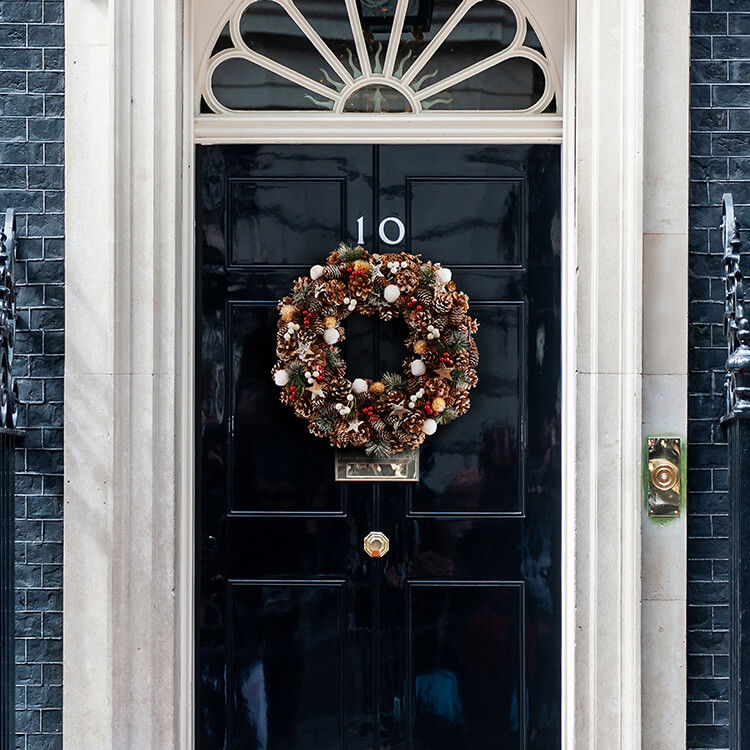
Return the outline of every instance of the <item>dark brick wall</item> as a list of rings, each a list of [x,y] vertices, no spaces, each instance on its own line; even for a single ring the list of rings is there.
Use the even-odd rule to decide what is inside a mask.
[[[722,327],[723,287],[719,230],[722,193],[733,191],[740,219],[750,225],[750,36],[750,0],[692,0],[692,32],[691,115],[692,119],[690,229],[689,429],[688,606],[688,748],[728,748],[729,645],[728,578],[729,557],[726,447],[718,422],[723,406],[723,369],[726,356]]]
[[[42,0],[0,1],[0,209],[14,205],[20,213],[17,279],[21,286],[19,294],[20,317],[16,364],[23,405],[20,422],[26,433],[23,447],[18,451],[16,576],[17,580],[17,750],[53,750],[61,747],[62,663],[62,501],[63,295],[63,78],[64,63],[63,2]]]

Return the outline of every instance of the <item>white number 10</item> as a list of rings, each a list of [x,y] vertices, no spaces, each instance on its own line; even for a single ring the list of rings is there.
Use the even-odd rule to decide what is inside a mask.
[[[390,216],[383,219],[380,223],[378,229],[378,233],[381,241],[389,245],[396,245],[402,242],[405,237],[405,227],[402,221],[398,218],[394,216]],[[360,216],[357,220],[357,244],[364,245],[364,216]],[[396,228],[396,235],[395,239],[389,238],[386,233],[386,229],[391,222]]]

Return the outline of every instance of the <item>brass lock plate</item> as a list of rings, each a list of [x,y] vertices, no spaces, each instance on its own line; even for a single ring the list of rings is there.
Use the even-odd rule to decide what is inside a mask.
[[[389,540],[387,536],[381,532],[377,531],[371,531],[364,539],[364,550],[370,557],[375,558],[385,557],[389,550]]]
[[[649,437],[647,441],[647,503],[649,516],[657,518],[679,518],[683,492],[682,465],[683,461],[682,442],[680,438],[674,437]]]

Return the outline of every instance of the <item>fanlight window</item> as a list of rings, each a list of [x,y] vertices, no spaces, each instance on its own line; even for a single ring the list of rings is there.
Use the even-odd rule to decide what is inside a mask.
[[[511,0],[258,0],[237,2],[200,73],[201,113],[224,113],[264,110],[310,110],[339,112],[412,113],[434,110],[484,110],[534,113],[557,112],[552,66],[538,37],[522,10]]]

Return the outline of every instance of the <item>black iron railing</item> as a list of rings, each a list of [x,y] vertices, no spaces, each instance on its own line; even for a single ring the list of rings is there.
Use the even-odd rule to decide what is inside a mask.
[[[728,443],[731,565],[730,636],[730,745],[733,750],[742,750],[750,747],[750,670],[750,392],[750,324],[748,320],[745,296],[745,283],[741,268],[741,241],[732,195],[724,194],[722,232],[726,294],[724,321],[728,350],[726,365],[726,408],[722,423],[725,429]]]
[[[16,325],[16,300],[13,274],[16,240],[16,224],[14,210],[6,211],[3,231],[0,235],[0,750],[12,750],[15,746],[15,659],[14,636],[15,580],[14,572],[15,542],[14,536],[15,502],[15,450],[20,435],[16,425],[18,393],[12,370]]]

